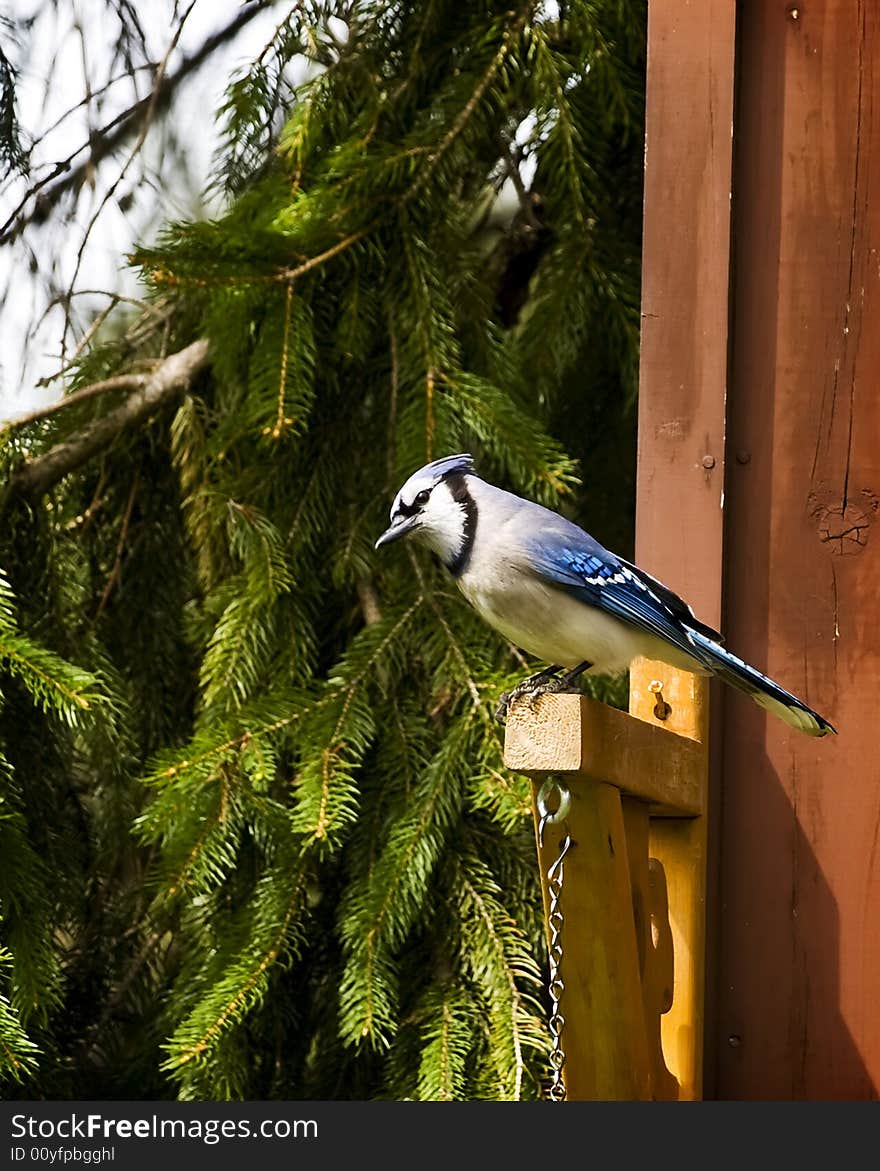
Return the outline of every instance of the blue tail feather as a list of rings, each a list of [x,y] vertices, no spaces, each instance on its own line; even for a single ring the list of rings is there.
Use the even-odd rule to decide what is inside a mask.
[[[820,737],[838,731],[832,724],[791,693],[787,691],[774,681],[732,654],[718,643],[696,630],[690,629],[689,634],[707,668],[723,680],[747,694],[760,706],[776,715],[790,726],[814,736]]]

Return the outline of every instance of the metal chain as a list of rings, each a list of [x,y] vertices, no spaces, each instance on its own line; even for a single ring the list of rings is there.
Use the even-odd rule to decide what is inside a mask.
[[[562,973],[563,946],[562,942],[563,914],[561,903],[564,875],[564,859],[573,843],[565,819],[570,806],[570,793],[563,783],[553,778],[545,781],[538,795],[537,804],[540,817],[538,838],[540,846],[544,849],[544,833],[547,825],[563,823],[564,837],[560,840],[558,856],[547,872],[548,895],[549,967],[548,989],[551,1005],[549,1024],[552,1041],[550,1060],[553,1079],[549,1091],[550,1101],[566,1101],[566,1092],[562,1074],[566,1057],[562,1042],[562,1034],[565,1021],[560,1009],[564,988]],[[558,798],[555,810],[549,810],[547,802],[553,792]]]

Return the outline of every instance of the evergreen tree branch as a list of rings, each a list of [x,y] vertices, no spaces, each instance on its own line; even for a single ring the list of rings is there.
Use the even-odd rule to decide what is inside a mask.
[[[518,654],[441,587],[442,569],[400,553],[377,557],[371,541],[400,482],[431,452],[468,450],[505,485],[582,516],[597,497],[573,478],[578,459],[596,459],[613,431],[615,457],[628,455],[631,430],[617,436],[637,343],[644,0],[567,0],[563,40],[554,7],[524,0],[485,5],[289,0],[268,48],[227,87],[216,188],[225,200],[215,219],[170,223],[135,258],[152,293],[148,308],[110,330],[98,312],[49,384],[73,386],[67,399],[1,432],[4,486],[20,492],[0,523],[0,558],[22,593],[23,625],[0,587],[0,669],[16,678],[0,698],[0,811],[0,935],[15,956],[8,989],[0,972],[0,1064],[30,1098],[169,1096],[168,1075],[186,1100],[301,1098],[519,1099],[539,1096],[550,1044],[540,992],[545,954],[527,780],[507,776],[486,696],[511,683]],[[38,226],[41,200],[68,172],[32,187],[55,163],[16,184],[32,192],[19,214]],[[139,122],[103,164],[119,171],[158,107],[142,106]],[[599,504],[597,522],[626,525],[627,498]],[[4,995],[30,1034],[25,1040],[3,1013]],[[134,0],[106,0],[132,24]],[[521,207],[497,196],[506,178]],[[89,155],[75,140],[70,169]],[[51,662],[31,635],[51,638]],[[154,65],[139,92],[160,86]],[[26,1062],[28,1039],[46,1055]]]
[[[292,922],[301,909],[306,887],[304,865],[296,875],[281,922],[275,925],[267,947],[256,957],[242,956],[240,970],[242,979],[229,998],[217,1006],[217,997],[211,997],[193,1015],[195,1019],[190,1026],[190,1031],[209,1012],[212,1018],[209,1024],[190,1040],[185,1026],[179,1030],[181,1044],[166,1063],[166,1067],[178,1069],[205,1053],[223,1030],[240,1018],[245,1003],[258,992],[267,973],[283,954]]]
[[[143,385],[115,410],[90,424],[78,435],[21,464],[12,475],[8,489],[11,494],[33,499],[43,494],[66,475],[78,468],[108,447],[123,431],[143,423],[158,410],[172,402],[186,391],[194,379],[209,363],[209,345],[205,339],[199,339],[184,349],[164,359],[149,375]]]
[[[455,657],[462,669],[473,703],[474,708],[479,711],[481,707],[481,697],[469,666],[463,653],[451,629],[441,608],[437,603],[431,591],[427,588],[421,568],[412,548],[408,548],[407,553],[412,567],[420,586],[421,594],[428,602],[446,636]]]
[[[25,640],[6,635],[0,638],[0,660],[10,670],[25,678],[46,697],[53,696],[53,703],[73,705],[83,710],[89,709],[90,701],[87,693],[93,682],[92,676],[82,675],[82,686],[70,686],[60,675],[67,665],[51,653]]]
[[[39,1051],[25,1031],[18,1012],[8,998],[0,992],[0,1080],[10,1077],[21,1084],[27,1075],[32,1075],[36,1070]],[[5,965],[9,960],[9,953],[0,948],[0,964]]]
[[[321,253],[307,259],[294,268],[286,268],[279,271],[267,279],[271,280],[292,282],[339,255],[367,235],[376,225],[372,224],[367,227],[346,237]]]
[[[461,1098],[475,1029],[474,1010],[463,989],[450,981],[440,992],[439,1003],[430,1003],[427,1007],[430,1014],[424,1033],[424,1043],[418,1079],[418,1100],[454,1101]]]
[[[511,51],[515,39],[523,29],[534,5],[533,0],[524,6],[513,24],[508,27],[503,36],[502,43],[472,94],[435,150],[431,152],[418,176],[403,197],[404,204],[409,201],[422,190],[429,181],[434,171],[444,156],[465,128]]]
[[[520,996],[513,973],[507,961],[505,946],[498,933],[492,916],[481,893],[470,880],[466,873],[462,875],[462,890],[472,902],[480,921],[488,945],[496,955],[498,967],[504,974],[509,1007],[509,1026],[513,1050],[514,1066],[513,1100],[519,1101],[521,1097],[524,1066],[523,1048],[519,1028]]]

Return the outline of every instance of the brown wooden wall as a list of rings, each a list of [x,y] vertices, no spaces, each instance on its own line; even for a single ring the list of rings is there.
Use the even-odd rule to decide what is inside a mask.
[[[721,616],[729,647],[811,702],[839,727],[839,737],[813,740],[794,732],[728,690],[716,697],[712,727],[719,750],[716,800],[714,992],[707,1021],[707,1095],[722,1098],[871,1098],[880,1095],[880,533],[880,7],[876,0],[649,0],[649,57],[637,560],[695,601],[698,614],[711,622]]]

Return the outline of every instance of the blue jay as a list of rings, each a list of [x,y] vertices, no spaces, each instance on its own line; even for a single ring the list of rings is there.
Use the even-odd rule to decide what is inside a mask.
[[[581,673],[622,673],[638,655],[702,675],[714,675],[749,695],[757,704],[791,726],[815,737],[836,731],[830,723],[782,687],[726,650],[719,634],[697,619],[686,602],[644,571],[607,550],[577,525],[548,509],[489,484],[477,475],[471,455],[459,454],[431,462],[408,478],[393,501],[389,526],[376,542],[376,549],[410,534],[437,554],[481,617],[515,645],[551,665],[523,682],[514,692],[568,688]]]

